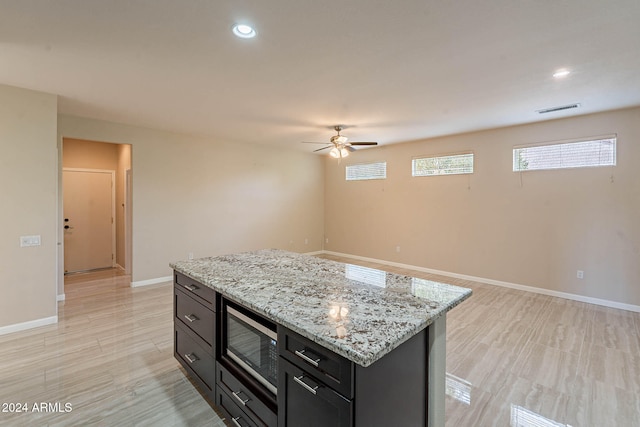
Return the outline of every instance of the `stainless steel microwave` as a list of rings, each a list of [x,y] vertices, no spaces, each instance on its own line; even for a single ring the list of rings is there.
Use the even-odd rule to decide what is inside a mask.
[[[226,302],[223,306],[224,323],[223,340],[223,353],[256,380],[274,394],[277,394],[277,370],[278,362],[276,325],[250,311]]]

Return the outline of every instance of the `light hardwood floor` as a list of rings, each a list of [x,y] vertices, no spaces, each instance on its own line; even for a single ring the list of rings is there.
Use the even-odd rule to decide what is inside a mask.
[[[325,255],[323,257],[473,288],[474,295],[449,313],[447,323],[447,427],[470,426],[556,427],[640,426],[640,314],[422,273]],[[113,271],[68,276],[65,285],[66,301],[59,302],[59,323],[18,333],[0,336],[0,403],[29,403],[29,413],[0,413],[0,425],[19,426],[121,426],[222,426],[220,419],[200,395],[173,358],[172,319],[172,283],[132,289],[128,286],[129,278]],[[72,412],[32,413],[33,403],[72,404]]]
[[[446,427],[478,427],[501,426],[524,427],[640,427],[640,314],[552,297],[376,264],[325,255],[323,257],[471,288],[474,295],[447,314],[447,378]]]
[[[129,287],[130,278],[113,270],[67,276],[65,286],[66,300],[59,303],[59,323],[0,337],[0,403],[28,403],[28,413],[0,413],[1,426],[225,426],[216,414],[202,398],[180,368],[173,356],[172,284],[168,283],[133,289]],[[71,404],[71,412],[33,413],[33,403]]]

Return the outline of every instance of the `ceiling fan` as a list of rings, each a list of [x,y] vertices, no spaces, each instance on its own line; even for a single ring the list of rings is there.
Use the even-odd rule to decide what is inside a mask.
[[[354,146],[374,146],[378,144],[377,142],[348,142],[348,138],[339,133],[345,128],[341,125],[337,125],[333,127],[337,134],[337,135],[332,136],[329,143],[315,142],[305,142],[303,143],[326,144],[326,146],[313,151],[316,152],[331,148],[329,155],[334,158],[339,158],[347,157],[349,153],[355,151]]]

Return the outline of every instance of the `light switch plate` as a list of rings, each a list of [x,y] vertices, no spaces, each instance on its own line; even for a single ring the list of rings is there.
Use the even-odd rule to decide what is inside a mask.
[[[21,236],[20,239],[20,246],[22,247],[39,246],[41,245],[41,236],[39,235],[33,235],[31,236]]]

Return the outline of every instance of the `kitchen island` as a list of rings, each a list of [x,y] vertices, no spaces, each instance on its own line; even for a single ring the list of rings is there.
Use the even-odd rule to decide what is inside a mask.
[[[280,250],[263,250],[251,252],[171,263],[175,273],[176,357],[192,377],[206,385],[218,408],[237,425],[265,425],[294,426],[302,422],[306,425],[444,425],[445,346],[446,312],[470,296],[471,290],[446,284]],[[224,304],[261,316],[277,330],[277,393],[251,381],[251,377],[226,356]],[[201,309],[191,299],[213,312],[204,328],[193,326],[209,312],[198,315],[188,312]],[[214,370],[216,375],[198,372],[192,366],[212,358],[205,371]],[[183,355],[178,342],[190,349],[196,348],[202,355],[196,356],[193,350]],[[235,389],[244,383],[248,389],[241,392]],[[250,402],[257,403],[255,409],[247,408]],[[180,301],[188,302],[186,310]],[[305,393],[317,400],[306,399]]]

